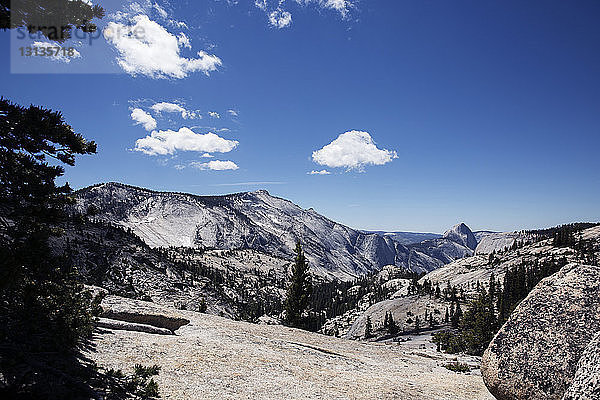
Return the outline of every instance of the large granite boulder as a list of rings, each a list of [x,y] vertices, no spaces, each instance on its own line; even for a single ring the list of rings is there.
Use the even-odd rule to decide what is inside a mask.
[[[600,331],[600,267],[576,264],[568,264],[555,274],[541,281],[519,305],[505,324],[497,334],[484,354],[481,369],[484,381],[491,393],[499,400],[561,399],[573,381],[582,354],[596,333]]]
[[[597,333],[594,339],[587,347],[579,361],[577,370],[571,385],[565,394],[563,400],[600,400],[600,333]]]

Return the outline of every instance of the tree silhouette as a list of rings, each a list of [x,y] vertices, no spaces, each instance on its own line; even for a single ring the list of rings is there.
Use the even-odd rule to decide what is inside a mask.
[[[73,29],[79,29],[87,33],[96,31],[97,26],[91,22],[94,18],[104,18],[105,12],[102,7],[80,0],[49,0],[43,1],[37,0],[0,0],[0,29],[6,30],[23,27],[27,29],[30,34],[40,33],[49,39],[59,42],[63,42],[71,37]]]
[[[60,234],[59,224],[66,218],[65,207],[72,201],[68,196],[71,190],[68,185],[57,186],[54,181],[65,172],[60,163],[74,165],[75,155],[96,153],[96,144],[86,140],[65,123],[60,113],[33,106],[25,108],[0,98],[0,258],[2,267],[0,273],[0,370],[5,382],[4,390],[29,393],[34,397],[52,392],[54,396],[67,398],[71,394],[61,393],[68,385],[51,386],[69,374],[66,369],[82,341],[91,335],[94,320],[99,310],[99,298],[93,299],[78,281],[76,271],[65,256],[53,253],[49,244],[50,237]]]

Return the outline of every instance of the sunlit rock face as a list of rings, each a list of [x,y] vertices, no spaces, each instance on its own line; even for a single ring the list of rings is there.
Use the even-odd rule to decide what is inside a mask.
[[[293,258],[296,241],[301,241],[313,272],[324,277],[349,280],[387,265],[395,265],[419,272],[428,272],[456,259],[472,254],[474,236],[464,224],[453,230],[447,239],[435,239],[406,247],[388,236],[358,231],[331,220],[310,209],[306,210],[287,200],[272,196],[263,190],[220,196],[201,196],[179,193],[157,192],[116,183],[105,183],[80,190],[76,193],[78,210],[84,212],[93,207],[96,218],[130,229],[152,247],[182,246],[221,249],[253,249],[287,259]]]
[[[497,334],[484,354],[481,369],[484,380],[491,393],[499,400],[544,399],[561,399],[574,380],[582,355],[600,328],[600,267],[572,263],[563,267],[560,271],[541,281],[517,307],[509,319]]]

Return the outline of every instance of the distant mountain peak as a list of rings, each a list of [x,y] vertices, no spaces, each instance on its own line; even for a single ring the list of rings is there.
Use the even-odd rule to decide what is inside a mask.
[[[461,222],[455,225],[444,233],[443,237],[447,239],[455,242],[460,244],[473,250],[477,247],[477,240],[475,236],[471,230],[466,224]]]

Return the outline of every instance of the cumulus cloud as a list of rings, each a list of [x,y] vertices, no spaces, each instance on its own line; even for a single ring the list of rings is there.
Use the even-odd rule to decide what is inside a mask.
[[[174,103],[166,102],[161,102],[155,104],[150,107],[155,113],[160,114],[164,112],[169,113],[177,113],[181,114],[181,117],[185,119],[193,118],[197,117],[195,112],[186,110],[186,109],[178,104]]]
[[[361,171],[368,165],[383,165],[398,157],[395,151],[378,148],[368,132],[358,131],[353,130],[340,135],[329,144],[318,150],[312,152],[312,160],[318,164],[333,168],[339,167],[343,167],[349,170],[355,169]]]
[[[55,61],[65,63],[69,63],[73,60],[81,57],[80,52],[73,48],[70,50],[65,48],[55,43],[44,41],[37,41],[32,44],[32,48],[37,48],[39,52],[43,52],[51,56],[45,56],[45,58]],[[67,55],[69,51],[71,51],[71,56]]]
[[[209,110],[208,114],[210,117],[218,119],[220,118],[220,114],[218,112],[210,111]]]
[[[218,171],[231,170],[235,170],[240,169],[235,162],[229,161],[213,160],[205,163],[199,162],[192,162],[190,166],[203,170],[213,170]]]
[[[152,20],[146,14],[139,14],[121,22],[117,20],[109,22],[103,33],[106,40],[114,46],[118,53],[117,62],[125,72],[135,76],[139,74],[154,78],[184,78],[194,72],[202,72],[207,75],[223,64],[220,58],[202,51],[197,52],[197,58],[190,58],[182,57],[180,53],[182,47],[187,47],[189,43],[181,35],[179,37],[166,30],[163,26]]]
[[[157,125],[156,120],[149,114],[143,110],[139,108],[134,108],[131,113],[131,118],[135,123],[135,125],[141,125],[148,131],[156,129]]]
[[[232,151],[238,145],[239,141],[225,139],[211,132],[204,134],[197,134],[187,127],[183,127],[177,131],[170,130],[162,131],[154,131],[148,136],[137,140],[135,146],[135,150],[150,155],[171,155],[178,151],[192,151],[204,153],[212,153],[216,152],[225,153]]]
[[[279,8],[269,13],[269,23],[273,26],[279,28],[279,29],[287,27],[291,24],[292,20],[292,16],[290,12],[283,10]]]
[[[317,171],[319,170],[313,170],[309,172],[307,172],[307,174],[312,175],[329,175],[332,173],[324,169],[324,170]]]

